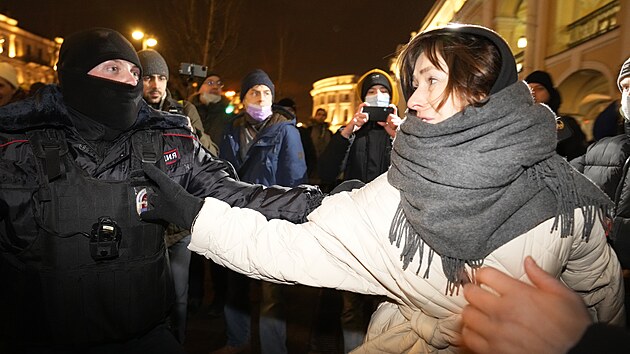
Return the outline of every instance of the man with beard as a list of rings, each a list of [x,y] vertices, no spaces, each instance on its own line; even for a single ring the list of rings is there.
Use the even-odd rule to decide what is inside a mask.
[[[196,196],[216,196],[233,205],[255,207],[271,218],[281,217],[301,222],[321,200],[321,194],[311,188],[304,187],[292,189],[251,185],[233,180],[233,168],[203,149],[190,130],[188,118],[151,109],[142,98],[142,69],[134,48],[121,34],[110,29],[94,28],[69,35],[61,46],[58,64],[59,85],[50,85],[38,90],[34,97],[0,108],[0,278],[5,282],[0,297],[0,309],[8,320],[0,323],[0,353],[183,353],[183,349],[166,327],[165,322],[173,297],[164,240],[164,223],[142,221],[138,215],[147,209],[147,195],[153,188],[142,169],[159,169],[180,186]],[[195,205],[194,201],[181,209],[169,211],[171,215],[179,215]],[[177,221],[187,229],[191,223]]]
[[[173,98],[167,87],[169,76],[169,70],[166,62],[159,52],[152,49],[138,51],[138,56],[142,65],[144,74],[143,79],[143,98],[149,105],[155,109],[167,112],[185,115],[190,119],[193,128],[203,146],[216,156],[218,152],[217,146],[211,138],[204,131],[202,123],[196,108],[194,105],[187,101],[183,100],[179,102]]]
[[[213,155],[217,155],[218,149],[208,135],[203,132],[203,127],[197,111],[194,105],[186,101],[175,101],[167,87],[169,76],[169,71],[167,63],[159,53],[152,49],[138,51],[138,56],[143,69],[143,98],[152,108],[166,112],[185,115],[190,119],[193,128],[202,145],[208,149]],[[184,343],[187,317],[189,269],[191,258],[191,253],[187,247],[190,242],[190,231],[182,229],[171,223],[166,230],[165,239],[168,250],[175,294],[175,304],[170,316],[171,329],[180,343]]]
[[[223,138],[223,133],[225,128],[230,122],[232,115],[225,112],[229,103],[228,99],[224,97],[222,91],[224,84],[220,76],[215,73],[209,73],[203,82],[199,87],[198,92],[193,95],[189,99],[195,106],[199,112],[205,133],[209,135],[215,143],[219,144]]]

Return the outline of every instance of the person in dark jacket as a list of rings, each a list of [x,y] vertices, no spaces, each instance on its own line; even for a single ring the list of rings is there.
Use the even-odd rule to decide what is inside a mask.
[[[394,85],[394,80],[385,72],[379,69],[373,69],[364,74],[357,82],[357,96],[362,102],[351,120],[334,134],[319,158],[318,167],[321,182],[325,184],[334,184],[340,172],[344,173],[341,180],[349,180],[356,179],[366,184],[387,171],[390,165],[390,155],[397,126],[401,121],[397,114],[398,93]],[[346,353],[357,347],[362,343],[368,323],[364,310],[367,295],[358,294],[342,291],[343,301],[341,319],[344,341],[344,352]],[[393,110],[386,122],[378,121],[370,121],[368,114],[363,112],[364,106],[390,106]]]
[[[178,101],[173,98],[167,87],[169,78],[169,70],[166,62],[159,52],[152,49],[148,49],[137,52],[142,65],[144,74],[143,81],[143,98],[152,108],[171,113],[184,115],[189,118],[193,130],[199,139],[200,143],[214,155],[218,156],[218,147],[208,134],[204,132],[204,127],[198,112],[194,104],[186,100]]]
[[[224,130],[233,117],[232,114],[228,114],[226,110],[229,104],[229,100],[224,96],[222,91],[224,84],[220,76],[216,73],[209,73],[203,82],[199,87],[198,91],[189,98],[189,101],[195,105],[200,116],[204,128],[204,132],[210,136],[214,142],[219,143],[222,139]]]
[[[363,102],[359,107],[351,120],[334,134],[320,157],[318,166],[320,178],[325,182],[335,182],[340,172],[344,173],[342,180],[357,179],[366,183],[387,171],[390,164],[390,153],[396,125],[400,122],[395,105],[398,99],[398,94],[394,87],[394,82],[388,74],[381,70],[375,69],[363,75],[357,83],[357,97]],[[395,111],[389,116],[388,123],[369,121],[367,114],[362,112],[362,108],[367,105],[378,106],[376,105],[391,106]]]
[[[630,304],[630,175],[628,171],[630,163],[630,57],[621,67],[617,82],[618,87],[622,94],[620,111],[624,118],[625,133],[612,137],[608,137],[598,141],[589,147],[585,154],[571,161],[572,165],[580,172],[588,177],[609,196],[614,203],[612,225],[608,236],[623,268],[626,287],[625,298],[626,309]],[[630,321],[630,310],[625,314]]]
[[[138,51],[138,55],[143,71],[143,98],[152,108],[162,111],[187,116],[190,120],[194,131],[199,139],[200,143],[216,156],[218,149],[207,134],[203,133],[203,127],[195,106],[186,101],[179,102],[172,98],[167,86],[169,78],[169,70],[165,59],[156,51],[152,49]],[[171,273],[175,292],[175,303],[169,319],[173,332],[180,343],[184,343],[185,338],[188,298],[188,289],[189,269],[191,254],[187,247],[190,242],[190,231],[182,229],[171,223],[167,228],[165,235],[165,240],[169,255]]]
[[[143,221],[139,216],[148,206],[148,193],[152,187],[143,170],[153,168],[167,175],[182,188],[197,196],[215,196],[235,205],[255,207],[269,216],[302,221],[321,197],[314,188],[266,188],[237,181],[229,164],[215,158],[197,142],[185,117],[151,109],[142,98],[141,64],[133,47],[119,32],[103,28],[93,28],[68,36],[61,47],[58,65],[60,85],[45,86],[34,97],[0,108],[0,277],[6,284],[0,294],[0,307],[8,320],[0,323],[0,353],[183,353],[183,349],[164,325],[172,300],[172,292],[164,241],[164,223]],[[182,213],[193,204],[170,211],[171,215]]]
[[[296,126],[296,117],[284,107],[272,104],[275,93],[275,86],[265,71],[258,69],[246,75],[242,81],[241,98],[245,109],[227,127],[219,147],[220,157],[233,164],[241,181],[269,186],[276,185],[292,187],[306,182],[306,164],[300,136]],[[227,345],[214,353],[238,353],[244,351],[249,343],[251,322],[247,304],[249,300],[247,291],[250,281],[244,275],[229,271],[228,280],[225,313],[227,332]],[[272,354],[286,352],[286,320],[284,313],[283,286],[266,282],[261,283],[260,336],[261,352]]]
[[[558,143],[556,149],[557,153],[565,158],[569,161],[585,153],[587,145],[586,137],[577,121],[572,116],[558,116],[558,110],[562,102],[560,94],[553,84],[551,77],[547,72],[541,71],[534,71],[528,75],[525,79],[529,86],[536,102],[546,104],[556,115],[558,138]]]

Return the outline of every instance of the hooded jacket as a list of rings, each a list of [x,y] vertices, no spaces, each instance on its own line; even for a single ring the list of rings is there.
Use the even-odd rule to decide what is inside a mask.
[[[405,249],[417,244],[413,239],[393,240],[390,234],[401,199],[401,191],[393,186],[386,175],[381,175],[361,189],[332,195],[308,216],[309,222],[298,225],[276,220],[268,221],[261,215],[249,210],[230,208],[224,203],[208,197],[192,228],[191,250],[204,255],[216,262],[254,278],[285,283],[297,283],[388,297],[373,315],[363,344],[355,353],[448,353],[461,351],[461,312],[466,303],[462,291],[453,291],[440,254],[431,255],[434,249],[424,242],[419,244],[421,251],[409,260],[401,257]],[[556,276],[581,296],[595,321],[620,325],[624,323],[623,286],[619,262],[607,242],[604,227],[598,215],[588,235],[584,226],[589,223],[580,206],[567,211],[573,215],[571,232],[565,233],[562,227],[554,227],[555,217],[543,218],[490,251],[483,259],[483,265],[497,268],[515,278],[527,281],[523,266],[523,259],[529,255],[546,271]],[[513,83],[514,94],[520,95],[511,108],[502,111],[496,120],[518,120],[519,115],[534,113],[527,108],[532,107],[545,114],[549,113],[534,104],[524,83]],[[466,111],[472,121],[472,114],[489,114],[487,106],[473,107]],[[465,264],[465,271],[471,272],[471,265]],[[552,130],[547,140],[554,142]],[[434,221],[448,223],[447,218]],[[467,119],[461,116],[448,119]]]

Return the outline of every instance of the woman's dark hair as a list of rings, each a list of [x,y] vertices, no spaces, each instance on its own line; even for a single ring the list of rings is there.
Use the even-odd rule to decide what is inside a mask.
[[[401,52],[398,58],[399,75],[403,92],[407,101],[414,92],[413,75],[417,58],[424,52],[428,59],[437,69],[444,71],[448,68],[449,78],[442,98],[436,109],[441,108],[452,93],[461,99],[469,105],[478,106],[483,104],[483,100],[489,95],[501,69],[502,61],[498,48],[488,39],[482,36],[454,31],[450,32],[444,31],[431,31],[419,34],[412,39]],[[442,67],[438,59],[440,55],[446,64],[447,68]]]

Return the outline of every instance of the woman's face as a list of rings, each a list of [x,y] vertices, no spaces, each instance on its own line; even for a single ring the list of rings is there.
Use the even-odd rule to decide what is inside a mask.
[[[460,99],[451,94],[441,108],[437,108],[442,99],[449,77],[448,69],[442,57],[438,55],[440,65],[448,71],[441,71],[432,64],[423,52],[417,59],[415,65],[413,75],[413,86],[415,89],[408,101],[407,105],[409,109],[416,111],[418,118],[428,123],[435,124],[444,121],[462,110],[465,105]]]

